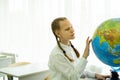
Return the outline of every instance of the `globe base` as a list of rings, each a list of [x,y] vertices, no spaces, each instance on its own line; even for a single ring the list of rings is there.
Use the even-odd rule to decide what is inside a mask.
[[[119,74],[115,71],[111,71],[111,76],[110,80],[120,80],[119,78]]]

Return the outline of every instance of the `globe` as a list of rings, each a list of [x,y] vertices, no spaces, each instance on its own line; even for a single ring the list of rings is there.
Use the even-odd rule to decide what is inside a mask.
[[[95,54],[100,61],[107,65],[112,67],[112,69],[114,69],[116,71],[120,70],[120,18],[111,18],[113,19],[109,19],[105,21],[97,27],[93,35],[92,42],[92,47]]]

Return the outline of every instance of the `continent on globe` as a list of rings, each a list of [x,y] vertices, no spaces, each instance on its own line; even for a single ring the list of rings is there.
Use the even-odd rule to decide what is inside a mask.
[[[97,27],[94,33],[92,41],[92,47],[95,54],[98,58],[99,60],[108,65],[112,67],[120,67],[120,18],[113,18],[105,21]]]

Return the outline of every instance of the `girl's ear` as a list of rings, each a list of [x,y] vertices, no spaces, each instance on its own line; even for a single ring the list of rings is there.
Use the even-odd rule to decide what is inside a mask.
[[[60,37],[60,34],[58,30],[56,30],[55,33],[56,36],[59,37]]]

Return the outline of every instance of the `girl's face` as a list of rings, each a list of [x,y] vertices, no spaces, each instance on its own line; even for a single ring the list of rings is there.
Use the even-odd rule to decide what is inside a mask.
[[[60,41],[65,44],[68,44],[69,40],[76,38],[75,37],[74,33],[75,35],[74,30],[70,22],[68,21],[70,20],[64,20],[59,22],[60,28],[61,29],[56,31],[58,32],[56,32],[58,37],[59,37]]]

